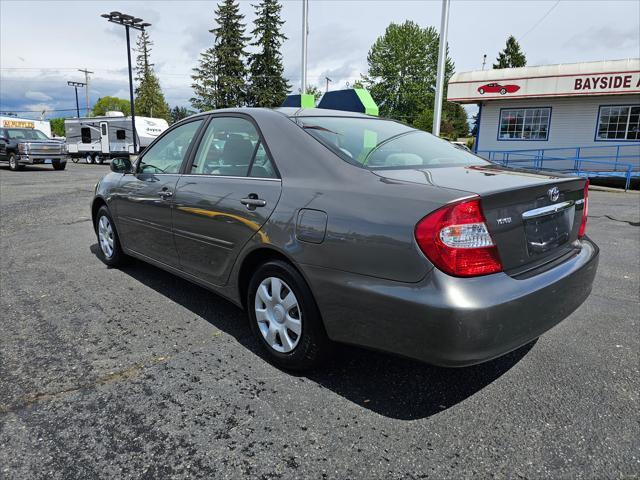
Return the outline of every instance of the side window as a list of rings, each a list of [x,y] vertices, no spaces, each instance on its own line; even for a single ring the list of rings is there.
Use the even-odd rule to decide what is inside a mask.
[[[140,161],[138,172],[143,173],[179,173],[180,167],[186,156],[189,146],[202,122],[202,120],[196,120],[180,126],[172,130],[165,135],[155,144],[146,150]]]
[[[277,178],[277,174],[273,165],[262,143],[259,143],[249,175],[250,177],[271,178]]]
[[[82,127],[81,130],[81,142],[84,143],[91,143],[91,132],[89,127]]]
[[[101,134],[104,135],[102,136],[107,135],[107,126],[106,124],[102,124],[101,127]]]
[[[191,169],[191,174],[202,174],[226,176],[247,176],[250,164],[256,149],[259,139],[258,133],[252,123],[245,119],[234,117],[214,117],[209,124],[200,144]]]
[[[118,129],[116,132],[116,136],[117,140],[125,140],[126,138],[125,130],[121,129]]]

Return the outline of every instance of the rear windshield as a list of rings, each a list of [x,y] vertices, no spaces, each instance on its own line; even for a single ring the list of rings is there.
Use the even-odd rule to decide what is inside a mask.
[[[378,119],[343,117],[298,117],[294,120],[306,131],[347,162],[369,169],[398,168],[432,168],[446,166],[486,165],[488,162],[470,153],[455,147],[451,143],[423,131],[414,129],[398,122]]]

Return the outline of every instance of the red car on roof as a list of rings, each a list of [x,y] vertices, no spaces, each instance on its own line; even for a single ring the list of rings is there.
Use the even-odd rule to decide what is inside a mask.
[[[489,83],[478,88],[477,90],[480,94],[489,93],[499,93],[504,96],[507,93],[512,93],[517,92],[521,87],[517,85],[502,85],[498,83]]]

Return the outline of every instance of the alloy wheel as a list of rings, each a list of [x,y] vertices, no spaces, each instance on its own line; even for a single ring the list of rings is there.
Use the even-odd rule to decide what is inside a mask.
[[[106,258],[110,259],[113,255],[114,249],[114,234],[112,226],[108,218],[103,215],[100,219],[98,225],[98,234],[100,246],[101,249]]]
[[[294,350],[298,344],[302,333],[302,316],[298,300],[290,287],[278,277],[266,277],[260,284],[257,290],[254,308],[259,329],[267,344],[274,350],[281,353],[288,353]]]

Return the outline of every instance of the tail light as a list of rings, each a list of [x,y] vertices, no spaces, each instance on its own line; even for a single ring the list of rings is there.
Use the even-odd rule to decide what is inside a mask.
[[[415,238],[421,250],[436,267],[448,274],[460,277],[468,277],[484,275],[502,271],[502,266],[497,249],[488,230],[479,199],[472,199],[446,205],[423,218],[415,227]]]
[[[578,238],[582,238],[585,234],[586,227],[588,216],[588,197],[589,179],[587,179],[584,186],[584,203],[583,210],[582,219],[579,231]]]

